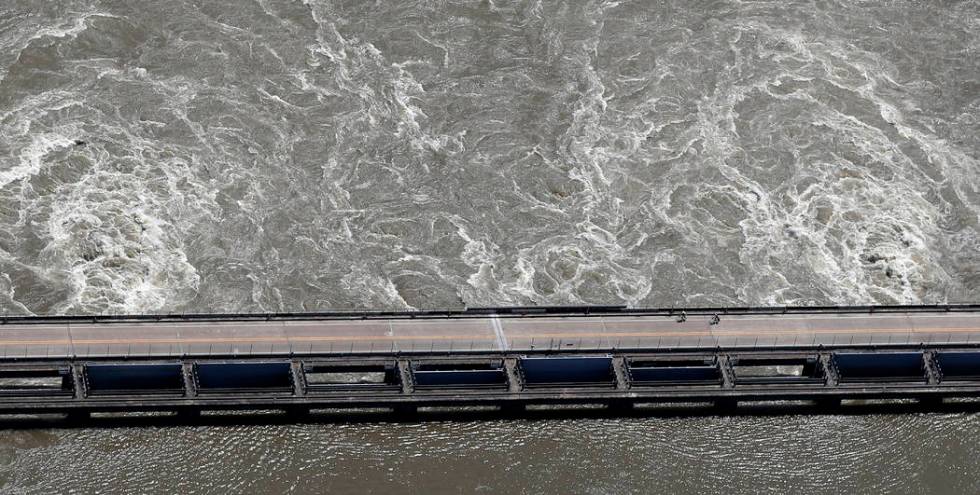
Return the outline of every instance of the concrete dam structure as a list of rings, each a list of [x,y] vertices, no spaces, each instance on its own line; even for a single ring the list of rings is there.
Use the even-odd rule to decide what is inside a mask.
[[[798,401],[824,408],[854,401],[904,401],[936,406],[980,399],[980,306],[629,309],[622,307],[479,308],[461,311],[286,314],[71,317],[9,317],[0,319],[0,415],[64,414],[83,419],[92,413],[171,412],[194,417],[203,411],[276,409],[304,414],[319,410],[383,409],[408,414],[431,408],[485,408],[504,411],[586,405],[618,411],[668,404],[694,404],[735,412],[748,403]]]

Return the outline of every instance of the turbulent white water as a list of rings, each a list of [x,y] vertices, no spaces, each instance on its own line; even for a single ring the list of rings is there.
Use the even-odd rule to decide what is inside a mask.
[[[78,313],[181,311],[258,311],[514,304],[621,303],[639,306],[698,304],[925,303],[977,300],[980,295],[980,113],[978,5],[974,0],[937,5],[907,2],[570,2],[338,3],[319,0],[185,3],[15,0],[0,7],[0,273],[5,312]]]

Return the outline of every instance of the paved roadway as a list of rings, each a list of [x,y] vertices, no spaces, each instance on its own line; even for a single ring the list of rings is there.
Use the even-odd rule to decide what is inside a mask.
[[[9,322],[0,325],[0,358],[139,356],[160,356],[238,354],[377,353],[424,351],[515,351],[557,349],[568,350],[699,347],[734,347],[743,348],[783,346],[949,343],[980,343],[980,311],[945,313],[725,315],[718,324],[710,325],[710,315],[689,316],[683,323],[667,316],[483,317],[416,319],[224,321],[156,322],[152,321],[31,323]]]

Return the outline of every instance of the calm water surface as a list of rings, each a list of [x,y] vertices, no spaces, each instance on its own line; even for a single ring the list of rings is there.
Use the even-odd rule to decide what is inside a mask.
[[[217,427],[128,428],[97,430],[18,431],[2,433],[0,476],[7,492],[55,493],[72,487],[79,493],[112,492],[176,493],[642,493],[976,493],[980,488],[980,435],[975,417],[955,415],[708,417],[698,418],[455,422]]]

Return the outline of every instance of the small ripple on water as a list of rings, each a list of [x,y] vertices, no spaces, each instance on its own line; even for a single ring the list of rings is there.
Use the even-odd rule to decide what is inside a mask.
[[[980,486],[972,474],[977,467],[980,428],[977,415],[911,415],[654,418],[563,420],[438,421],[415,424],[381,423],[206,427],[132,428],[5,433],[8,444],[0,470],[7,490],[40,493],[71,485],[82,491],[119,491],[124,486],[140,486],[148,493],[169,493],[178,488],[189,493],[277,491],[315,493],[327,488],[338,491],[385,492],[395,489],[469,491],[564,493],[645,493],[664,490],[674,493],[744,493],[831,490],[840,492],[927,491],[950,486],[969,492]],[[74,468],[53,470],[45,468],[54,465]]]

